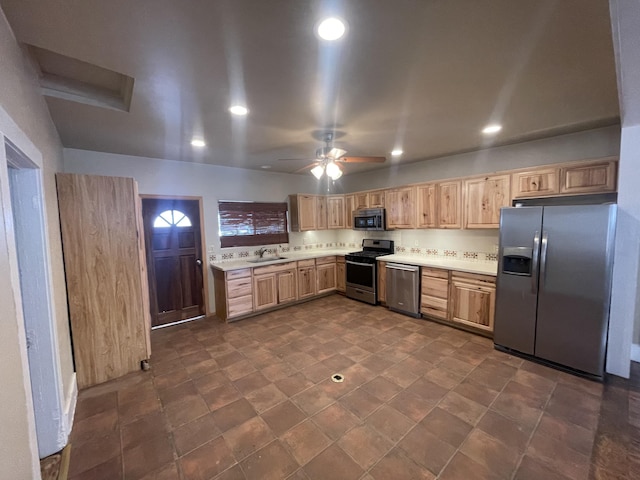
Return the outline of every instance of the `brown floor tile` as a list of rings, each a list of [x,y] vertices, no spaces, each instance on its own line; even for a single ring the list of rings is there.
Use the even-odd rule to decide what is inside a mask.
[[[438,368],[443,368],[452,372],[460,376],[464,377],[470,373],[476,366],[453,357],[449,356],[444,358],[436,364]]]
[[[96,395],[92,395],[89,389],[79,393],[74,419],[77,421],[111,410],[116,410],[118,401],[117,392],[112,392]]]
[[[370,370],[360,364],[354,364],[341,372],[344,376],[346,382],[355,389],[356,388],[369,381],[376,377],[376,374]]]
[[[330,478],[333,480],[358,480],[365,472],[340,448],[335,443],[318,455],[305,466],[304,465],[303,470],[310,480],[323,480]]]
[[[355,426],[359,423],[359,419],[345,408],[338,403],[334,403],[313,416],[312,419],[327,436],[333,440],[337,440],[346,432]]]
[[[199,377],[219,370],[219,366],[214,359],[208,359],[192,365],[188,365],[184,368],[193,380]]]
[[[240,464],[247,480],[281,480],[291,474],[298,469],[297,463],[278,440],[277,439],[240,462]]]
[[[181,456],[198,447],[212,440],[220,435],[220,431],[215,424],[213,419],[212,414],[207,414],[174,430],[173,435],[177,452]]]
[[[215,480],[245,480],[246,477],[239,464],[237,464],[215,477]]]
[[[595,433],[593,430],[589,430],[572,423],[553,417],[546,413],[542,416],[535,433],[540,433],[557,439],[574,450],[588,457],[592,456],[591,455]]]
[[[320,385],[315,385],[293,397],[292,400],[296,405],[308,415],[312,415],[334,402],[334,399],[325,392]]]
[[[252,405],[245,398],[241,398],[213,412],[212,417],[216,425],[221,432],[224,432],[244,422],[257,415]]]
[[[346,368],[354,364],[354,361],[347,357],[341,354],[336,354],[322,361],[323,364],[336,373],[340,372]]]
[[[222,371],[215,371],[202,376],[197,378],[193,382],[197,389],[199,393],[203,394],[220,387],[226,385],[230,385],[230,380],[226,377]]]
[[[436,437],[448,443],[454,447],[458,448],[473,428],[470,424],[466,422],[454,415],[436,406],[420,423],[428,430],[427,431]]]
[[[391,400],[388,404],[415,422],[419,422],[432,410],[433,406],[432,404],[425,401],[413,393],[406,391],[402,391]]]
[[[402,390],[403,388],[383,377],[379,376],[364,384],[360,387],[383,402],[387,402]]]
[[[570,478],[587,478],[590,464],[589,458],[577,452],[566,445],[561,441],[538,432],[535,432],[527,449],[526,454],[538,460],[542,461],[547,465],[553,468],[558,472]]]
[[[199,393],[194,384],[193,381],[188,381],[171,388],[158,392],[161,402],[165,408],[174,403],[182,402],[192,397],[198,397]]]
[[[441,409],[445,410],[472,425],[475,425],[487,409],[486,407],[455,392],[456,391],[451,391],[446,395],[438,405]]]
[[[222,435],[237,460],[239,461],[266,445],[274,439],[273,433],[261,417],[253,417],[247,421],[229,430]]]
[[[247,360],[243,359],[223,369],[224,374],[232,381],[234,381],[246,376],[251,373],[256,372],[256,368]]]
[[[398,448],[395,448],[386,455],[370,470],[369,474],[376,480],[386,480],[390,479],[397,480],[432,480],[436,477],[425,468],[417,464],[406,456],[403,451]]]
[[[235,460],[231,451],[226,444],[221,436],[203,445],[184,456],[180,460],[182,470],[185,480],[207,480],[217,475],[233,465]]]
[[[395,363],[379,356],[380,355],[373,354],[361,361],[360,364],[374,373],[381,374],[385,370],[390,367]]]
[[[173,448],[169,438],[168,434],[148,438],[146,442],[139,443],[134,446],[127,448],[123,448],[123,453],[124,475],[126,479],[137,480],[154,471],[174,461]]]
[[[457,386],[453,391],[484,406],[489,406],[495,399],[498,396],[499,392],[486,387],[482,385],[477,384],[471,380],[465,380]]]
[[[365,418],[376,410],[383,402],[361,388],[359,388],[342,397],[338,402],[341,404],[361,419]]]
[[[314,385],[314,383],[307,379],[307,378],[304,374],[299,372],[295,374],[277,381],[275,384],[283,393],[289,397],[291,397],[300,392]]]
[[[238,390],[231,384],[224,384],[205,393],[202,396],[210,410],[214,411],[240,398],[241,396]]]
[[[499,441],[495,438],[478,429],[474,429],[469,435],[461,446],[460,451],[464,454],[501,478],[510,478],[516,467],[520,457],[520,451]]]
[[[343,352],[343,355],[349,358],[355,362],[360,362],[372,353],[368,351],[361,348],[356,345],[353,345]]]
[[[287,446],[299,465],[303,466],[318,454],[331,444],[331,440],[310,420],[306,420],[286,432],[281,438],[282,442]]]
[[[495,411],[518,422],[520,424],[532,428],[536,425],[542,413],[541,409],[532,406],[533,402],[519,393],[506,391],[500,393],[490,408]]]
[[[594,396],[562,384],[558,384],[552,395],[546,410],[547,412],[555,417],[571,422],[588,429],[595,430],[597,424],[600,407],[600,400]]]
[[[181,384],[187,381],[192,380],[188,373],[185,369],[179,369],[172,372],[162,375],[154,377],[154,382],[156,387],[158,391],[169,389]]]
[[[267,378],[273,382],[286,378],[296,373],[297,369],[288,363],[284,362],[280,362],[268,366],[262,369],[261,368],[261,373]]]
[[[291,402],[287,400],[262,413],[261,416],[275,434],[276,436],[280,436],[288,430],[308,417],[303,412]]]
[[[284,360],[296,369],[300,370],[306,367],[317,363],[317,359],[310,355],[302,351],[298,351],[285,356]]]
[[[457,452],[438,478],[440,480],[499,480],[501,477],[489,471],[485,467],[471,459],[462,452]]]
[[[385,437],[372,428],[366,425],[359,425],[351,430],[338,441],[338,445],[346,452],[365,470],[369,468],[374,464],[391,449],[394,444]]]
[[[227,368],[235,363],[245,359],[245,357],[240,353],[236,351],[230,351],[229,353],[225,353],[219,356],[214,357],[216,362],[221,369]]]
[[[404,369],[402,365],[396,364],[387,369],[383,372],[381,376],[386,379],[390,381],[404,389],[410,385],[418,379],[419,375],[414,374]]]
[[[253,372],[234,381],[234,385],[240,393],[244,395],[267,385],[271,382],[259,372]]]
[[[71,477],[70,480],[120,480],[124,478],[122,459],[120,456],[116,456],[90,469]]]
[[[172,428],[176,428],[186,423],[193,421],[203,415],[209,414],[209,409],[205,401],[201,396],[188,398],[186,401],[174,403],[164,410],[166,416]]]
[[[554,469],[531,457],[525,455],[522,460],[514,477],[514,480],[570,480],[569,478],[561,474]]]
[[[117,433],[119,425],[118,413],[116,409],[109,409],[75,421],[73,427],[70,438],[74,445],[80,445],[95,438]]]
[[[533,427],[524,425],[501,415],[489,409],[477,424],[477,428],[501,441],[504,444],[514,448],[522,453],[527,446]]]
[[[150,438],[161,436],[169,434],[169,429],[161,412],[158,412],[142,417],[122,427],[121,437],[123,449],[131,448],[146,442]]]
[[[140,417],[160,410],[162,406],[157,394],[154,389],[144,388],[139,392],[137,398],[136,396],[123,399],[118,401],[118,411],[120,422],[121,424],[130,422]]]
[[[320,362],[319,362],[315,364],[304,368],[300,371],[305,375],[305,377],[309,380],[315,384],[325,380],[329,378],[334,372],[328,367]]]
[[[71,450],[71,454],[69,476],[73,477],[104,463],[113,458],[121,455],[120,431],[117,431],[104,437],[95,437],[88,441],[76,446]]]
[[[371,426],[379,432],[395,443],[399,441],[415,424],[414,422],[393,408],[387,405],[383,405],[366,419],[366,424]]]
[[[455,452],[457,449],[428,432],[424,426],[417,425],[399,442],[398,446],[403,450],[406,455],[420,465],[426,468],[437,476]]]

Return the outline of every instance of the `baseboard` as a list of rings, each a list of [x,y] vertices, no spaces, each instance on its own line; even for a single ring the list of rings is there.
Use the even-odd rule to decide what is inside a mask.
[[[640,344],[632,344],[631,347],[631,360],[636,362],[640,362]]]
[[[66,431],[67,441],[72,429],[75,412],[76,408],[78,392],[77,386],[76,375],[75,371],[72,376],[71,383],[68,392],[65,404],[65,412],[64,412],[66,424],[65,427]]]

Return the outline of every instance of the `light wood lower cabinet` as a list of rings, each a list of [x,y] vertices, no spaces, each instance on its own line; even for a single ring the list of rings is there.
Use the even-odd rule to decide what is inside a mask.
[[[346,271],[345,258],[340,256],[341,257],[337,257],[336,268],[336,290],[339,292],[346,293]]]
[[[377,294],[378,302],[383,303],[381,304],[386,304],[386,262],[378,261],[377,264]]]
[[[450,317],[451,321],[490,332],[493,331],[496,286],[494,277],[456,272],[452,272],[451,279],[450,294],[451,302]]]
[[[215,294],[215,303],[216,315],[224,320],[231,319],[252,313],[253,311],[253,289],[252,268],[246,268],[225,272],[215,269],[213,271]]]
[[[278,305],[282,304],[292,302],[297,300],[297,269],[294,268],[286,271],[277,273]]]
[[[324,264],[316,266],[317,283],[317,293],[320,294],[325,293],[336,290],[336,266],[335,262],[330,264]]]
[[[424,267],[422,268],[421,297],[421,313],[445,320],[448,319],[449,305],[449,280],[450,272],[446,270]]]
[[[298,268],[298,298],[301,299],[311,297],[316,295],[316,266],[304,266]]]
[[[257,267],[253,269],[253,283],[254,309],[256,311],[274,307],[280,304],[290,302],[296,300],[296,270],[297,266],[296,262],[288,262],[283,264],[278,264],[261,267]]]
[[[272,308],[278,304],[277,280],[275,272],[270,274],[256,275],[253,278],[253,293],[254,309],[256,311],[268,308]]]

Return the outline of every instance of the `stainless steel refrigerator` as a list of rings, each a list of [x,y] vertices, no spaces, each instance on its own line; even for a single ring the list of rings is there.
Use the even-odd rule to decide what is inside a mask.
[[[494,342],[498,348],[505,348],[533,356],[581,372],[599,377],[603,377],[608,325],[616,209],[616,205],[581,205],[577,206],[546,206],[501,208],[499,257],[494,332]]]

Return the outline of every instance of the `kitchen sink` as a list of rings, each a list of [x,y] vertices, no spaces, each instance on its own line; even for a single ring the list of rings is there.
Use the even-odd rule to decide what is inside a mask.
[[[279,256],[277,257],[267,257],[259,258],[251,260],[247,260],[247,262],[252,263],[262,263],[274,261],[279,260],[285,259],[288,257],[283,257]]]

